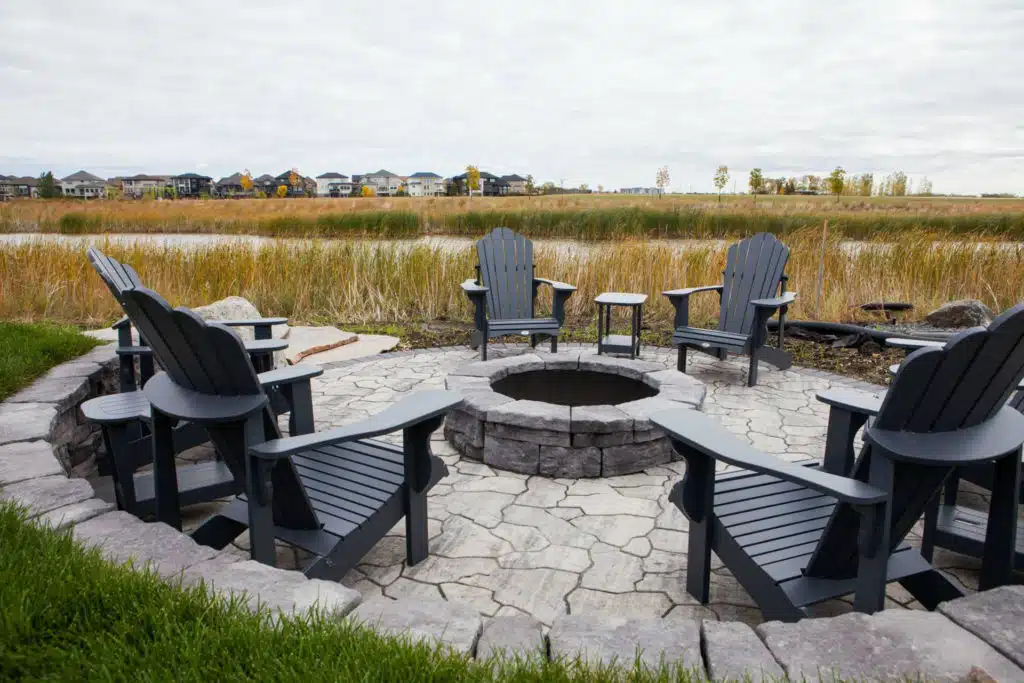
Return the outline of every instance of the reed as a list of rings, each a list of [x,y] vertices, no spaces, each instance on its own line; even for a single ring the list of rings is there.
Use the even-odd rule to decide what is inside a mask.
[[[474,273],[474,250],[385,242],[316,240],[310,243],[271,242],[262,246],[217,245],[192,249],[104,244],[104,251],[135,266],[147,284],[175,304],[200,305],[235,293],[251,300],[264,315],[284,315],[300,323],[379,323],[436,320],[470,321],[470,307],[458,284]],[[820,316],[815,315],[815,291],[821,250],[821,231],[816,228],[792,232],[786,240],[792,251],[789,288],[803,294],[791,310],[791,318],[839,321],[855,318],[855,304],[880,300],[910,301],[921,314],[951,299],[979,298],[998,311],[1024,299],[1024,248],[961,242],[936,244],[933,233],[905,233],[895,243],[870,242],[851,252],[838,233],[832,231],[825,248],[823,301]],[[683,247],[630,239],[621,243],[570,247],[538,244],[535,251],[538,274],[576,284],[580,291],[569,300],[567,312],[571,326],[593,324],[593,297],[604,290],[646,292],[650,297],[644,319],[653,326],[669,325],[671,308],[660,294],[664,289],[720,282],[727,244],[719,242],[694,243]],[[34,243],[0,247],[0,319],[49,320],[95,326],[115,320],[121,312],[88,263],[82,248],[53,243]],[[693,319],[706,322],[717,314],[717,299],[712,293],[694,297]]]
[[[731,197],[720,206],[705,196],[638,197],[606,195],[566,195],[542,197],[492,198],[386,198],[166,201],[16,201],[0,205],[0,232],[58,232],[68,234],[96,234],[124,232],[238,234],[298,237],[347,237],[406,238],[429,234],[478,235],[500,224],[536,237],[600,240],[631,238],[730,238],[764,230],[785,236],[827,220],[852,239],[895,239],[904,233],[923,230],[947,235],[976,236],[1014,240],[1024,239],[1024,200],[958,198],[844,198],[838,203],[826,197]]]

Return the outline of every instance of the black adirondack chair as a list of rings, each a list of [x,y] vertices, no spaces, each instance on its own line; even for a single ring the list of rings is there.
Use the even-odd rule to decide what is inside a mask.
[[[756,386],[759,360],[784,370],[792,365],[791,355],[783,350],[785,318],[789,306],[796,298],[796,293],[785,291],[788,278],[784,273],[790,250],[770,233],[759,233],[729,247],[723,284],[663,291],[675,308],[674,331],[671,344],[678,347],[678,370],[685,373],[688,348],[726,360],[729,353],[747,354],[750,359],[747,385]],[[689,299],[694,293],[717,291],[720,298],[719,328],[713,330],[691,327],[689,321]],[[778,348],[765,345],[768,337],[767,322],[777,311],[779,311]]]
[[[529,335],[533,347],[543,338],[551,337],[551,352],[556,352],[559,333],[564,323],[564,303],[576,290],[575,286],[534,276],[533,247],[531,241],[507,228],[498,227],[476,243],[478,257],[477,278],[464,281],[462,287],[473,304],[476,330],[472,344],[481,348],[481,359],[487,360],[487,345],[490,338],[518,334]],[[540,285],[549,285],[553,290],[552,317],[535,318],[536,299]]]
[[[767,619],[796,620],[806,615],[805,606],[854,592],[856,609],[869,613],[883,608],[886,582],[897,580],[928,609],[963,592],[904,540],[955,467],[993,463],[996,475],[989,513],[979,589],[1010,583],[1016,524],[1016,502],[1024,429],[1024,416],[1005,403],[1024,375],[1024,304],[1002,314],[989,329],[962,333],[945,347],[917,350],[905,360],[873,419],[865,426],[863,449],[845,477],[827,470],[842,466],[837,458],[822,468],[784,462],[755,450],[710,418],[690,410],[658,414],[651,419],[670,435],[676,449],[688,462],[686,478],[672,490],[671,499],[690,520],[687,590],[704,603],[709,599],[710,554],[713,550],[760,606]],[[738,466],[743,470],[715,475],[715,460]]]
[[[419,392],[363,422],[315,434],[281,438],[269,401],[238,335],[228,327],[206,322],[188,308],[171,309],[159,295],[143,287],[125,292],[125,308],[146,338],[165,371],[154,376],[142,390],[152,407],[157,520],[181,528],[174,474],[171,421],[186,420],[204,426],[238,482],[244,482],[246,493],[223,507],[192,534],[195,541],[220,549],[248,527],[253,560],[274,565],[276,537],[313,554],[304,571],[310,577],[338,579],[405,516],[408,563],[414,564],[427,557],[427,492],[447,471],[444,463],[430,452],[430,434],[440,426],[447,411],[462,400],[456,393],[441,391]],[[403,446],[399,448],[371,437],[403,431]]]
[[[156,506],[156,483],[153,473],[137,471],[152,461],[150,405],[142,393],[135,389],[133,353],[140,347],[133,347],[121,356],[122,393],[93,399],[82,404],[82,411],[87,420],[101,426],[108,457],[99,463],[99,475],[111,477],[117,506],[141,518],[153,514]],[[314,431],[310,380],[323,372],[317,366],[299,366],[263,371],[258,376],[261,384],[272,397],[275,414],[289,414],[289,433],[296,435]],[[179,505],[183,506],[215,500],[240,492],[242,485],[217,454],[216,461],[178,466],[176,474],[179,492]],[[122,307],[125,293],[142,286],[134,270],[93,248],[88,253],[91,262]],[[174,426],[172,440],[175,454],[210,441],[207,431],[195,423],[182,421]],[[144,380],[153,374],[152,351],[147,346],[140,357]],[[250,359],[255,364],[265,352],[258,342],[256,347],[247,346]],[[131,330],[131,317],[127,316],[122,330]],[[130,369],[128,385],[124,384],[126,363]]]
[[[986,516],[983,512],[957,504],[960,482],[965,481],[991,491],[996,470],[990,463],[957,469],[951,473],[943,486],[941,496],[934,497],[925,512],[921,547],[922,556],[931,561],[935,546],[942,547],[970,556],[982,557],[987,530]],[[829,390],[818,395],[819,400],[831,406],[825,458],[826,468],[841,474],[852,465],[854,437],[867,420],[875,416],[882,404],[882,397],[844,390]],[[933,347],[941,348],[944,344],[926,340],[899,339],[893,346],[910,350]],[[1024,528],[1018,528],[1015,544],[1014,567],[1024,571]],[[1024,385],[1019,385],[1006,405],[1024,414]],[[1018,503],[1024,503],[1024,479],[1018,484]],[[891,374],[896,375],[900,365],[890,367]]]
[[[132,340],[132,324],[127,315],[111,326],[118,331],[118,346],[116,350],[119,360],[119,379],[121,392],[134,391],[141,387],[154,373],[152,353],[141,334],[137,345]],[[246,342],[246,346],[255,367],[261,372],[273,369],[273,353],[287,348],[287,341],[272,339],[272,327],[287,323],[287,318],[279,317],[219,321],[225,326],[252,327],[254,339]],[[93,246],[87,250],[87,255],[94,268],[120,303],[120,290],[143,286],[137,272],[130,266],[107,256]],[[136,361],[138,365],[138,378],[136,374]]]

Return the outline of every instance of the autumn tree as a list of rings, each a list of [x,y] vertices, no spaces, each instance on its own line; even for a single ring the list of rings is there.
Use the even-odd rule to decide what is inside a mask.
[[[37,191],[38,197],[46,199],[55,198],[62,195],[61,191],[56,184],[54,177],[50,170],[40,175],[37,187]]]
[[[783,193],[787,195],[792,195],[796,193],[796,179],[792,177],[787,179],[784,185],[783,189]]]
[[[276,196],[279,198],[284,198],[288,196],[289,189],[287,185],[282,184],[277,187],[276,192]]]
[[[535,182],[532,174],[528,174],[525,180],[525,190],[527,195],[533,195],[535,191]]]
[[[863,173],[859,176],[858,189],[858,194],[861,196],[867,197],[871,196],[874,183],[873,177],[873,173]]]
[[[717,169],[714,178],[714,185],[718,191],[719,203],[721,202],[721,195],[729,180],[729,171],[727,165],[720,165]]]
[[[663,166],[656,171],[656,186],[659,190],[659,194],[663,195],[667,189],[670,183],[670,176],[668,166]]]
[[[589,184],[585,183],[581,183],[578,188],[581,193],[586,193],[590,192]]]
[[[362,185],[360,192],[361,197],[375,197],[375,192],[373,188],[367,185]]]
[[[466,178],[469,195],[472,196],[473,192],[480,190],[480,172],[477,166],[473,165],[469,165],[466,169]]]
[[[933,190],[932,183],[926,176],[922,178],[920,185],[918,189],[918,195],[923,196],[932,196]]]
[[[755,168],[750,170],[748,184],[751,194],[760,194],[764,193],[765,185],[765,181],[761,168]]]
[[[835,195],[837,203],[844,189],[845,183],[845,171],[841,166],[837,166],[831,173],[827,180],[830,193]]]
[[[891,182],[890,183],[891,192],[892,196],[906,196],[907,192],[907,177],[905,173],[901,171],[896,171],[890,175]]]
[[[254,184],[253,181],[252,176],[248,169],[244,169],[241,174],[239,183],[245,192],[250,192],[253,188]]]

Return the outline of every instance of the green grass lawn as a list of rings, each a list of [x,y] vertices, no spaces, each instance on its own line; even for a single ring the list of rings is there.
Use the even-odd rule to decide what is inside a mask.
[[[68,535],[26,523],[21,513],[8,504],[1,504],[0,517],[0,680],[202,681],[376,681],[399,682],[422,681],[695,681],[688,671],[650,673],[587,668],[574,663],[496,662],[481,663],[430,646],[387,637],[318,615],[284,620],[277,630],[239,604],[210,596],[200,587],[184,589],[165,584],[154,575],[112,565],[94,551],[81,550]]]
[[[43,323],[17,323],[0,321],[0,401],[20,390],[53,367],[81,355],[100,343],[93,338],[83,335],[74,328]]]

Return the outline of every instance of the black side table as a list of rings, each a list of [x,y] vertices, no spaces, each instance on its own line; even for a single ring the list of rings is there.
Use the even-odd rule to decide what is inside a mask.
[[[645,294],[606,292],[597,297],[595,301],[598,306],[598,346],[597,353],[628,353],[631,359],[635,359],[639,355],[640,347],[640,332],[642,320],[642,307],[647,298]],[[632,326],[630,335],[610,335],[610,324],[611,310],[613,306],[624,306],[632,309]]]

